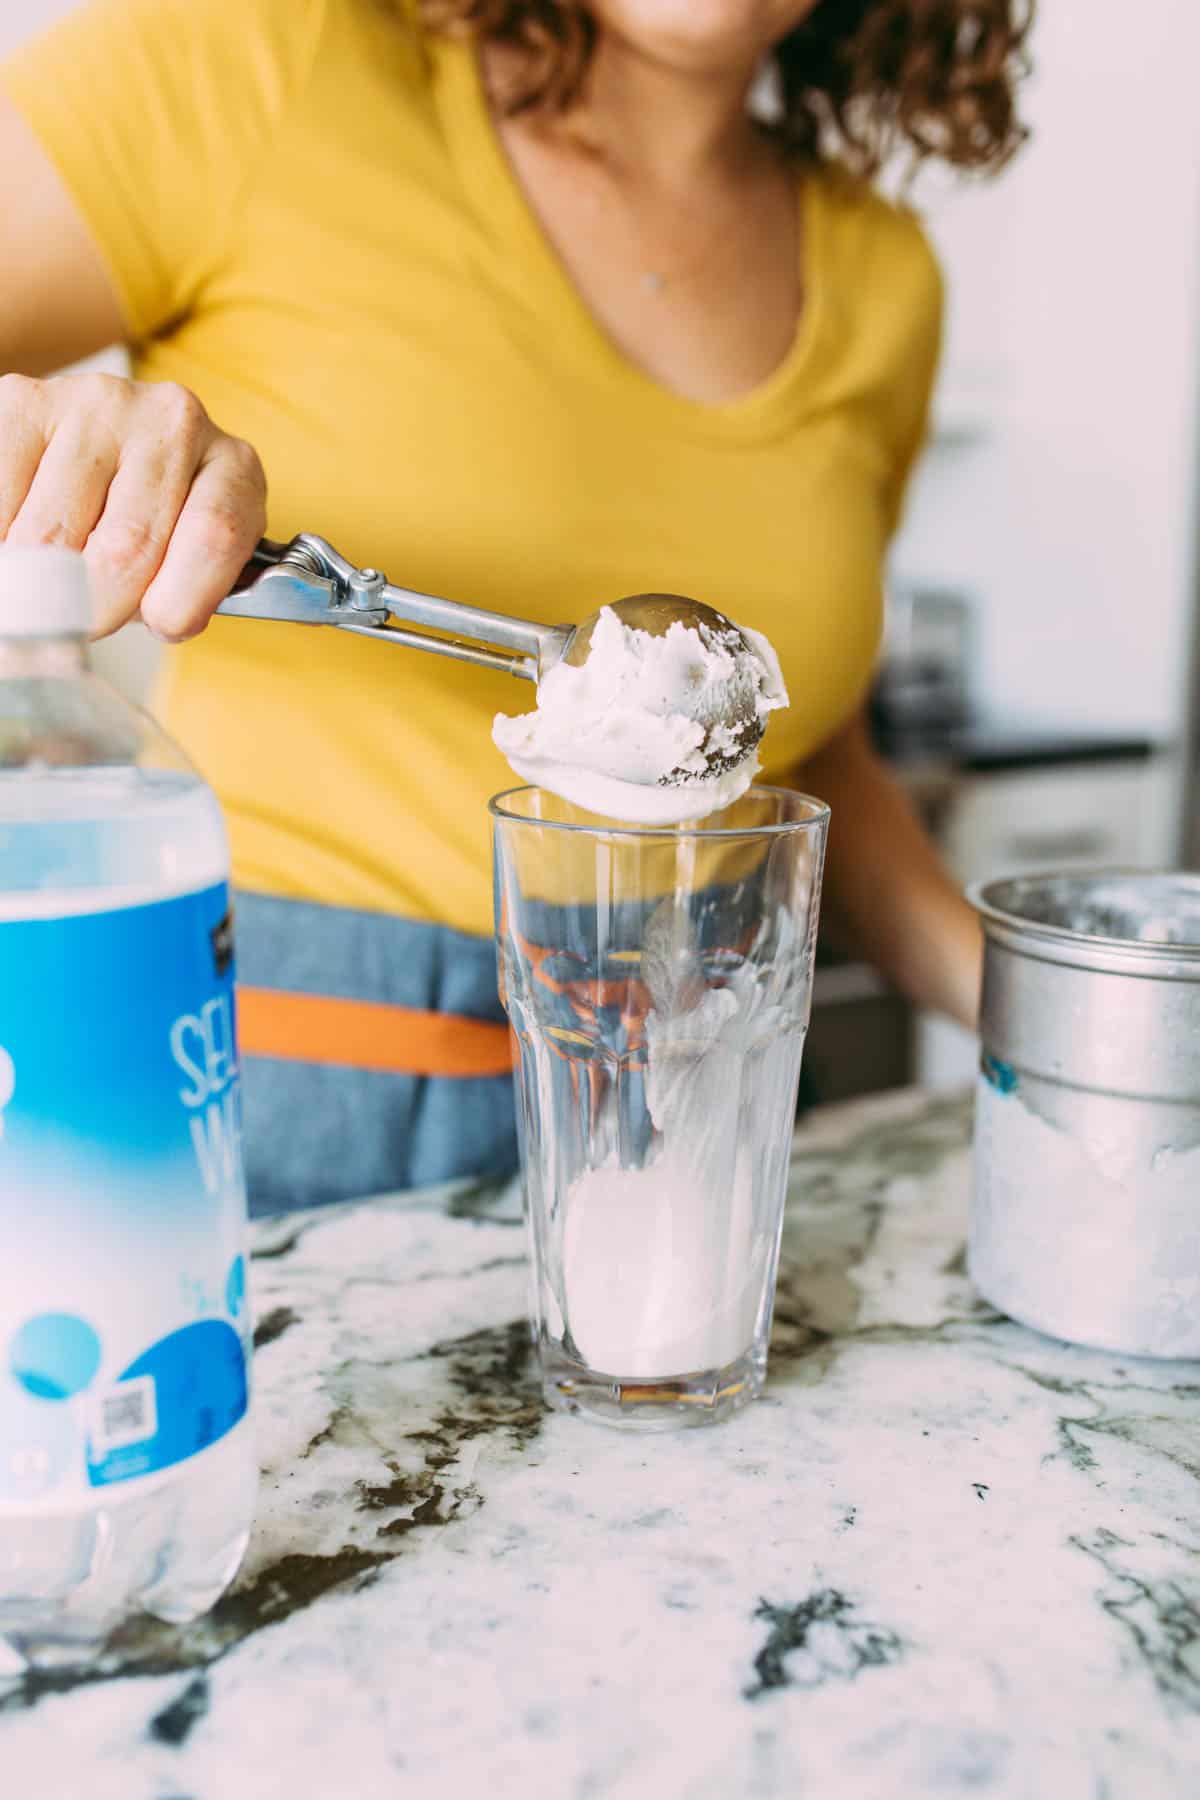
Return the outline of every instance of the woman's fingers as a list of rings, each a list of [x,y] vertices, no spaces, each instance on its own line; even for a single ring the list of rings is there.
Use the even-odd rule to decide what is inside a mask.
[[[15,376],[0,378],[0,540],[16,544],[62,544],[85,550],[96,594],[98,635],[113,630],[140,611],[150,629],[171,641],[199,631],[233,584],[265,528],[265,480],[259,459],[249,446],[220,432],[192,393],[173,383],[141,384],[106,375],[86,374],[39,382]]]
[[[109,488],[118,464],[119,445],[107,421],[73,411],[50,426],[50,434],[26,494],[7,530],[7,542],[22,546],[52,544],[82,551],[105,505]]]
[[[4,541],[10,526],[23,505],[33,481],[46,446],[45,418],[36,393],[45,385],[15,374],[0,375],[0,541]]]
[[[137,418],[123,435],[120,461],[86,548],[96,606],[95,633],[102,636],[135,616],[163,562],[172,533],[187,500],[195,474],[218,434],[198,401],[186,391],[165,385],[133,390]]]
[[[209,621],[219,602],[230,592],[265,530],[266,483],[258,457],[249,445],[222,435],[217,438],[198,470],[170,538],[162,565],[141,601],[141,617],[150,630],[167,641],[180,641],[198,633]]]

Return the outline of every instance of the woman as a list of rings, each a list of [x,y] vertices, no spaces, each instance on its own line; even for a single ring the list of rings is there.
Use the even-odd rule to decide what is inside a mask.
[[[216,787],[229,819],[237,882],[252,1202],[281,1207],[508,1166],[514,1159],[511,1092],[491,955],[487,799],[508,777],[488,738],[491,715],[517,701],[504,676],[304,628],[208,619],[259,537],[311,530],[404,583],[553,623],[629,591],[688,591],[768,634],[779,650],[793,701],[765,740],[766,773],[820,793],[833,807],[825,918],[916,1000],[972,1022],[980,964],[976,924],[866,740],[860,710],[879,633],[882,558],[924,430],[939,333],[939,277],[915,218],[873,194],[866,178],[892,146],[973,168],[998,167],[1018,142],[1011,91],[1025,26],[1008,0],[391,0],[98,0],[0,72],[0,162],[9,175],[0,242],[0,470],[0,539],[87,546],[106,631],[134,615],[175,643],[158,710]],[[118,339],[132,346],[137,380],[37,377]],[[773,65],[780,104],[773,124],[755,122],[747,99],[765,63]]]

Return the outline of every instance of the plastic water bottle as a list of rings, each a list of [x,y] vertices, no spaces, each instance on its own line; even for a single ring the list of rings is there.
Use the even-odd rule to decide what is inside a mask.
[[[0,548],[0,1667],[79,1655],[139,1609],[179,1623],[208,1610],[233,1578],[247,1540],[258,1486],[248,1412],[249,1335],[227,843],[215,798],[158,728],[86,669],[89,598],[84,559],[66,550]]]

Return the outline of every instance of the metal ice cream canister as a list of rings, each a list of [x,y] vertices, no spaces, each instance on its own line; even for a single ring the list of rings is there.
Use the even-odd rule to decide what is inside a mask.
[[[977,1091],[974,1189],[968,1251],[970,1274],[983,1295],[1012,1318],[1062,1339],[1130,1354],[1200,1357],[1200,875],[1106,871],[1090,874],[1050,874],[985,883],[970,891],[985,928],[981,1071]]]

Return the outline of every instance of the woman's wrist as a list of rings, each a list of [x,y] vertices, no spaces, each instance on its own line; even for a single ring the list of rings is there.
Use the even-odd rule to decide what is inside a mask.
[[[942,953],[938,958],[938,968],[930,972],[931,1004],[971,1031],[977,1030],[982,981],[983,951],[983,935],[977,914],[960,892],[952,889],[948,896],[944,933],[937,932],[942,941]]]

